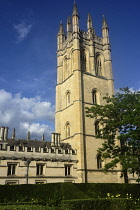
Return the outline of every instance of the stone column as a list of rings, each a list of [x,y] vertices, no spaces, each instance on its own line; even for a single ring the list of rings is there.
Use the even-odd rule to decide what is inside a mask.
[[[4,139],[4,127],[1,127],[0,130],[0,140],[3,141]]]

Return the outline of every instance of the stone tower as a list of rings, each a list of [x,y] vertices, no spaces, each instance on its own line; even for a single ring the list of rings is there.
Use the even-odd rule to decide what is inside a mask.
[[[112,73],[112,64],[110,52],[109,31],[106,20],[103,16],[102,29],[102,37],[97,36],[92,25],[92,19],[90,14],[88,14],[87,23],[87,30],[86,32],[79,29],[79,15],[76,4],[74,3],[72,18],[68,16],[67,23],[67,32],[65,33],[61,22],[57,38],[58,43],[57,62],[57,74],[56,97],[56,111],[55,124],[56,132],[61,134],[61,142],[67,143],[71,144],[73,148],[77,150],[77,156],[78,162],[77,166],[78,182],[119,182],[118,170],[109,173],[105,175],[102,169],[103,163],[101,161],[101,157],[97,154],[97,150],[101,145],[103,140],[96,139],[96,135],[98,131],[98,122],[85,116],[85,107],[91,106],[95,103],[104,104],[102,99],[106,94],[113,95],[114,91],[114,83]]]

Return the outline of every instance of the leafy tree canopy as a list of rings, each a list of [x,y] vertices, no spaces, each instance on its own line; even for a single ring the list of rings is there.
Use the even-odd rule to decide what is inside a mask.
[[[86,108],[86,116],[92,118],[93,118],[99,122],[99,129],[98,133],[97,138],[101,138],[104,139],[102,146],[103,147],[98,149],[98,153],[101,154],[103,160],[107,159],[111,160],[105,165],[104,170],[107,171],[108,169],[116,167],[117,163],[120,163],[122,166],[122,174],[124,177],[126,182],[128,181],[127,172],[132,173],[136,173],[140,177],[140,91],[132,91],[128,88],[123,88],[113,96],[107,96],[103,98],[105,101],[105,106],[101,105],[95,104],[90,108]]]

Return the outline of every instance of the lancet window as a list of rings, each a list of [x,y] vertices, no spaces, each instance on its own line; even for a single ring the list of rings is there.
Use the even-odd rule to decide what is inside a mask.
[[[101,154],[98,154],[97,157],[97,169],[103,168],[102,167],[102,163]]]
[[[68,121],[66,124],[66,138],[70,137],[70,123]]]
[[[95,135],[99,135],[99,121],[96,121],[95,124]]]
[[[81,69],[82,71],[86,71],[87,69],[86,70],[87,66],[87,63],[85,50],[83,48],[81,51],[81,55],[80,53],[81,57]]]
[[[66,106],[69,106],[70,104],[70,91],[67,91],[66,94]]]
[[[101,57],[102,56],[98,55],[96,61],[96,76],[102,76],[103,72],[103,66],[102,62]]]
[[[95,90],[92,91],[92,96],[93,104],[97,104],[97,91]]]

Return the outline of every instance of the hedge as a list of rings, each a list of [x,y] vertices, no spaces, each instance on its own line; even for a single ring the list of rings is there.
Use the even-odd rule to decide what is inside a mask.
[[[66,183],[47,183],[49,184],[35,185],[0,185],[0,203],[7,203],[11,202],[18,203],[26,202],[35,203],[41,203],[45,205],[52,206],[59,206],[62,200],[84,199],[102,198],[106,198],[107,196],[107,192],[111,196],[117,197],[117,195],[120,195],[120,198],[132,197],[133,201],[140,198],[140,185],[138,184],[110,184],[90,183],[86,184],[80,183],[82,184]],[[138,204],[139,206],[139,202],[137,202]]]
[[[90,197],[95,198],[99,197],[103,198],[107,197],[107,194],[110,193],[110,195],[114,196],[115,198],[118,194],[122,198],[130,197],[130,195],[133,199],[137,199],[140,198],[140,184],[128,184],[110,183],[79,183],[81,184],[76,184],[77,188],[83,192]]]
[[[57,206],[57,203],[60,203],[61,200],[66,199],[82,199],[82,198],[86,199],[90,197],[87,195],[79,189],[78,189],[76,185],[74,185],[71,183],[49,183],[51,184],[33,185],[0,185],[0,203],[17,202],[45,202],[43,203],[55,202]]]
[[[64,210],[98,210],[96,209],[105,210],[127,210],[134,209],[134,204],[133,200],[121,198],[122,199],[109,199],[101,198],[103,199],[97,198],[99,199],[82,200],[63,200],[61,203],[61,209]]]

